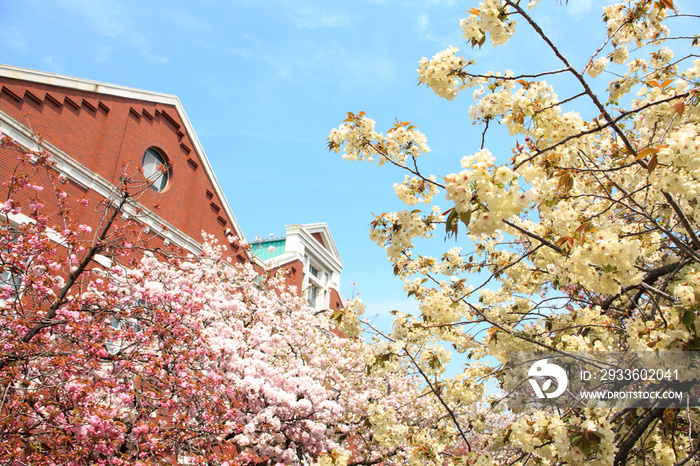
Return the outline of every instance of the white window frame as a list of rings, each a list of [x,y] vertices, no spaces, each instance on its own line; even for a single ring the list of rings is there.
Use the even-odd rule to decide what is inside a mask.
[[[21,274],[17,274],[10,270],[6,270],[0,273],[0,287],[11,286],[14,290],[14,294],[11,299],[21,298],[24,291],[24,285],[22,276],[26,274],[33,257],[26,257],[22,259],[23,269]],[[17,237],[22,233],[18,230],[20,223],[11,217],[9,220],[9,228],[16,233],[15,238]],[[4,299],[2,302],[6,302]],[[15,239],[12,240],[14,243]]]
[[[319,296],[322,290],[319,286],[312,282],[310,282],[307,288],[307,301],[312,308],[316,308]]]
[[[143,171],[144,177],[151,182],[151,188],[158,192],[162,192],[167,188],[169,180],[169,165],[166,158],[161,152],[151,146],[144,153],[142,161]]]

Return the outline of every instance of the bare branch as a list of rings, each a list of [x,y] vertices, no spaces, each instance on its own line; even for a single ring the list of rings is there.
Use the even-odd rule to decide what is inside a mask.
[[[696,249],[700,251],[700,242],[686,215],[670,194],[662,190],[661,192],[678,217],[681,223],[691,239]]]

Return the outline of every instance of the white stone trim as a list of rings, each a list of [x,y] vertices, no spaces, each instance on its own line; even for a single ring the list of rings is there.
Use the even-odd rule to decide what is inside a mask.
[[[11,226],[16,227],[22,224],[31,223],[35,223],[34,219],[23,214],[15,214],[10,212],[6,214]],[[49,239],[60,246],[64,246],[64,237],[53,229],[47,228],[46,232]],[[111,268],[113,264],[112,260],[106,256],[100,254],[96,254],[93,259],[96,262],[106,268]]]

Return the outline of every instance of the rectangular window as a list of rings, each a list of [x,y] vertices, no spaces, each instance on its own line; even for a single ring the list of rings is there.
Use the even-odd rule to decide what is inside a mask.
[[[317,278],[319,277],[319,270],[314,267],[315,266],[310,265],[309,268],[310,274]]]
[[[17,296],[20,292],[22,287],[22,272],[29,260],[28,258],[11,258],[11,247],[10,243],[16,244],[18,232],[11,227],[8,231],[9,234],[7,240],[9,241],[0,253],[0,287],[9,291],[13,297]]]
[[[310,305],[310,306],[314,307],[316,306],[316,302],[318,295],[319,289],[316,285],[311,284],[307,290],[307,300]]]

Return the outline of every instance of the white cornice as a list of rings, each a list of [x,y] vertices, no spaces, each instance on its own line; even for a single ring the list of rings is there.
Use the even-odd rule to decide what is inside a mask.
[[[11,226],[16,227],[25,223],[34,224],[35,220],[32,218],[20,213],[15,214],[11,213],[6,214]],[[47,238],[61,246],[65,246],[65,239],[61,234],[50,228],[46,229]],[[111,259],[101,254],[96,254],[93,258],[94,261],[106,268],[110,268],[114,263]]]
[[[232,224],[232,231],[241,241],[245,241],[243,233],[224,194],[204,151],[178,97],[177,96],[121,86],[79,78],[71,77],[45,72],[27,69],[0,64],[0,77],[39,83],[101,94],[151,102],[174,106],[198,155],[206,173],[226,213]]]
[[[83,91],[153,102],[176,106],[180,104],[178,98],[172,95],[137,89],[79,78],[72,77],[0,64],[0,76],[18,80],[33,82]]]
[[[324,221],[320,223],[306,224],[300,225],[307,233],[311,234],[318,233],[322,236],[324,243],[325,248],[329,251],[332,256],[339,262],[343,269],[342,260],[338,250],[336,246],[332,235],[328,226]]]

